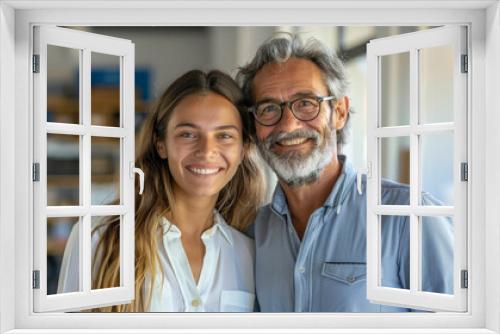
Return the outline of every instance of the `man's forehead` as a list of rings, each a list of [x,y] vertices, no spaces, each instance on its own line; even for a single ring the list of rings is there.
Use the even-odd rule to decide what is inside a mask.
[[[287,93],[293,94],[294,90],[307,90],[311,91],[320,90],[323,92],[326,88],[322,77],[322,73],[318,66],[309,60],[297,58],[291,58],[285,62],[279,63],[270,63],[265,65],[257,73],[252,83],[253,99],[259,98],[263,96],[277,94],[277,93],[287,95]]]

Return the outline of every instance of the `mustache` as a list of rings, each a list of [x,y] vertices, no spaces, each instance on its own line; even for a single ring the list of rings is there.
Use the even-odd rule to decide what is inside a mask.
[[[311,129],[298,129],[291,132],[279,132],[274,134],[270,134],[263,142],[266,148],[270,148],[277,144],[283,140],[291,140],[299,138],[311,139],[314,140],[316,146],[319,143],[321,136],[319,132]]]

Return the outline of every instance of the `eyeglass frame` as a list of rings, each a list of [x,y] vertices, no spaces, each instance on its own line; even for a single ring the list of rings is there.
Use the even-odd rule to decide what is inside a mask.
[[[321,102],[325,101],[338,100],[335,96],[330,95],[330,96],[305,95],[288,101],[284,101],[280,103],[267,101],[263,101],[258,103],[253,106],[249,107],[248,109],[253,115],[256,122],[263,126],[273,126],[279,123],[283,116],[285,105],[289,109],[294,117],[298,120],[306,122],[311,121],[317,118],[321,110]],[[292,107],[293,103],[306,98],[314,98],[318,103],[318,110],[316,114],[313,118],[305,120],[298,117],[295,113]],[[265,103],[273,103],[280,107],[280,115],[276,122],[269,124],[264,124],[258,120],[256,115],[256,111],[259,105]]]

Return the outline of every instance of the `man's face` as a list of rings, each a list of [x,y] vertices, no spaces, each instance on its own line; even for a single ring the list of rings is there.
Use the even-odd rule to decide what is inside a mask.
[[[345,97],[332,104],[336,110],[332,110],[330,102],[321,102],[319,116],[312,121],[302,121],[297,119],[288,108],[284,109],[281,120],[273,126],[266,126],[256,123],[256,131],[259,150],[264,158],[283,181],[291,186],[299,186],[317,181],[321,172],[332,160],[336,153],[336,129],[341,129],[345,123],[348,107],[348,99]],[[257,74],[253,81],[253,98],[256,103],[266,100],[272,100],[279,103],[285,101],[289,101],[304,95],[327,96],[329,95],[320,70],[313,62],[304,59],[292,58],[283,63],[274,63],[265,65]]]

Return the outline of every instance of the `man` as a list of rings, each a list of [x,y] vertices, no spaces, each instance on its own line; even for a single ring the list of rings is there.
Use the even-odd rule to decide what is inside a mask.
[[[279,178],[271,203],[260,210],[252,230],[256,245],[256,290],[261,312],[377,312],[408,311],[408,309],[369,303],[366,296],[366,194],[364,177],[361,192],[357,191],[356,172],[345,156],[336,153],[345,141],[345,129],[349,119],[349,99],[346,95],[347,84],[342,63],[335,54],[316,40],[309,40],[304,44],[296,35],[276,36],[261,46],[252,61],[240,69],[237,78],[243,88],[255,119],[255,137],[261,154]],[[447,293],[452,292],[452,222],[446,218],[434,218],[442,224],[422,223],[423,279],[422,290]],[[409,289],[409,217],[383,216],[382,221],[382,286]],[[383,180],[382,187],[382,202],[386,204],[409,204],[409,186]],[[440,205],[429,196],[424,195],[424,204]]]

